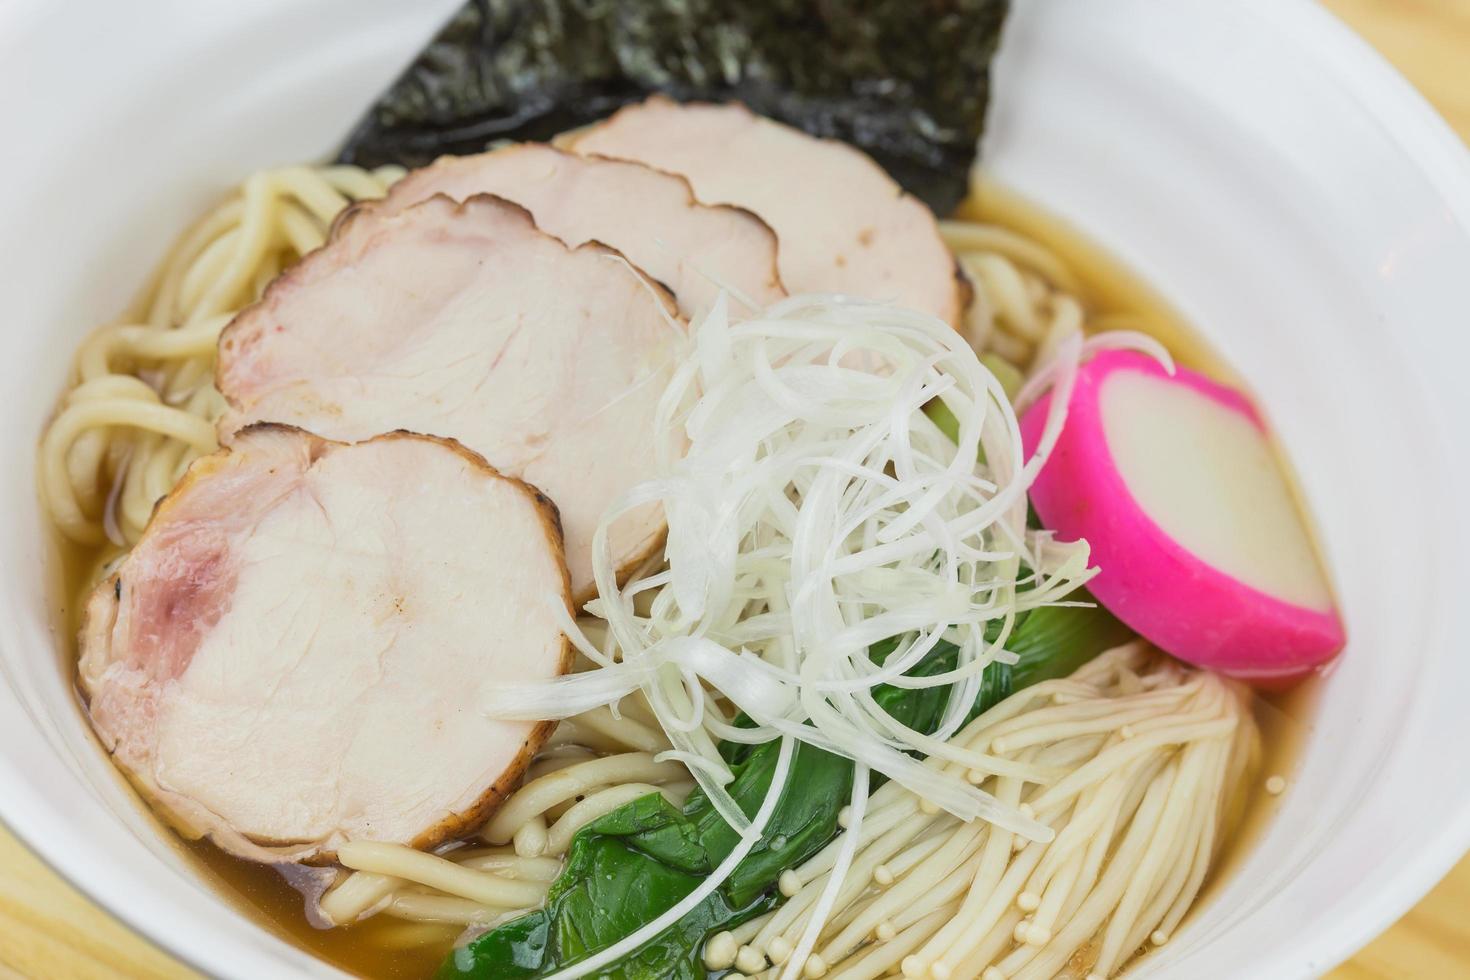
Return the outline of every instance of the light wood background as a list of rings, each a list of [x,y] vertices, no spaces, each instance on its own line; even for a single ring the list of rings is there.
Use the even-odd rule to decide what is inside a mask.
[[[193,974],[91,904],[0,827],[0,978],[107,980],[118,977],[193,980]],[[1325,4],[1369,40],[1415,84],[1463,136],[1470,142],[1470,0],[1324,0]],[[1409,980],[1470,976],[1470,862],[1468,858],[1408,915],[1332,975],[1330,980]]]

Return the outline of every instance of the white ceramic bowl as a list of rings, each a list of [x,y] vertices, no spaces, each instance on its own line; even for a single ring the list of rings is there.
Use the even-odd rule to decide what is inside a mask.
[[[1271,978],[1315,975],[1364,944],[1420,896],[1470,845],[1470,782],[1458,757],[1470,740],[1470,660],[1459,648],[1470,538],[1460,503],[1470,498],[1470,466],[1457,438],[1470,417],[1465,368],[1470,328],[1470,162],[1457,140],[1409,87],[1346,30],[1304,0],[1038,1],[1018,4],[1002,55],[986,164],[1001,181],[1062,215],[1139,271],[1171,300],[1254,385],[1297,467],[1317,518],[1346,612],[1352,645],[1326,685],[1296,780],[1277,819],[1226,888],[1138,976]],[[457,1],[321,0],[114,3],[14,0],[0,9],[0,244],[6,354],[0,372],[7,410],[0,433],[0,765],[0,817],[63,875],[160,944],[211,974],[260,978],[333,972],[244,920],[192,878],[156,837],[88,738],[46,614],[47,550],[34,488],[33,449],[81,334],[123,305],[177,229],[250,169],[323,155]]]

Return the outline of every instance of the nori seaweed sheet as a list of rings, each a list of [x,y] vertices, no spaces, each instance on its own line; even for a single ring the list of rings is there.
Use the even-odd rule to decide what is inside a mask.
[[[469,0],[354,127],[338,158],[344,163],[423,165],[439,155],[479,152],[498,139],[540,140],[605,117],[621,105],[659,91],[681,100],[742,101],[754,110],[819,136],[840,138],[867,151],[907,189],[944,215],[965,195],[989,99],[989,70],[1009,2],[1003,0]]]

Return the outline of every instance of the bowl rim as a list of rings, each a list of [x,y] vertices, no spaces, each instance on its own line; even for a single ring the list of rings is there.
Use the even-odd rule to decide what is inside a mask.
[[[1302,58],[1314,58],[1336,87],[1404,151],[1447,208],[1460,231],[1470,240],[1470,149],[1413,85],[1358,34],[1314,0],[1244,0],[1259,25],[1294,44]],[[67,820],[45,793],[25,780],[6,754],[0,751],[0,783],[7,791],[0,822],[25,848],[89,902],[166,955],[209,977],[245,964],[210,965],[211,953],[219,951],[211,935],[167,928],[167,922],[153,913],[158,908],[129,894],[127,879],[99,877],[68,829]],[[1413,858],[1400,866],[1391,882],[1376,890],[1373,898],[1345,910],[1340,919],[1291,950],[1286,961],[1305,975],[1337,965],[1380,934],[1406,912],[1470,850],[1470,802],[1458,812],[1447,814],[1435,832],[1421,840]],[[12,6],[10,19],[0,18],[0,33],[22,30],[29,16],[39,16],[42,3]]]
[[[1365,39],[1319,3],[1308,0],[1249,0],[1250,13],[1296,45],[1303,59],[1312,58],[1337,87],[1405,153],[1447,207],[1451,221],[1470,240],[1470,147],[1411,82]],[[1343,962],[1383,934],[1429,892],[1470,852],[1470,800],[1469,796],[1457,812],[1446,813],[1435,831],[1420,840],[1411,860],[1400,865],[1393,878],[1372,893],[1374,897],[1342,909],[1339,919],[1291,951],[1290,958],[1302,975],[1320,975]],[[1444,400],[1449,404],[1470,405],[1462,391]]]

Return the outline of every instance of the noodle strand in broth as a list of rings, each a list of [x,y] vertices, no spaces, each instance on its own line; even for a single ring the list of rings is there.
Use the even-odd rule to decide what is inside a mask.
[[[280,270],[322,243],[336,216],[353,201],[381,197],[403,171],[393,166],[370,171],[348,166],[296,167],[257,173],[181,237],[162,263],[149,288],[121,322],[97,328],[79,349],[72,383],[44,437],[40,461],[43,496],[56,527],[73,542],[100,548],[107,561],[136,542],[158,499],[168,493],[191,460],[218,447],[213,426],[224,405],[213,384],[216,340],[237,310],[255,300]]]

